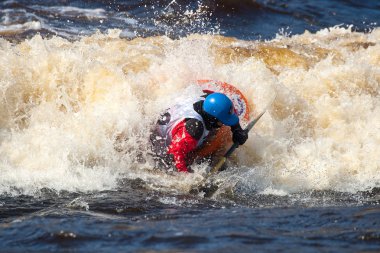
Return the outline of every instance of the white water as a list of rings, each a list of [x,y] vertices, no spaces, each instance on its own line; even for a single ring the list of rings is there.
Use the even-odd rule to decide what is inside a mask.
[[[224,81],[236,85],[256,107],[256,113],[260,112],[277,93],[276,100],[258,124],[247,143],[236,152],[234,177],[249,190],[281,194],[312,189],[321,190],[335,190],[352,192],[370,189],[380,184],[380,102],[380,30],[376,29],[370,34],[355,33],[343,28],[334,28],[313,34],[307,33],[289,38],[281,37],[269,42],[241,41],[220,36],[195,35],[178,40],[163,37],[129,40],[118,39],[120,31],[114,30],[105,35],[97,34],[72,43],[61,38],[43,39],[38,36],[15,45],[0,39],[0,192],[31,193],[45,187],[57,190],[88,191],[116,188],[118,178],[128,177],[133,178],[140,177],[158,187],[174,188],[179,191],[187,191],[191,184],[201,179],[201,171],[205,170],[204,165],[195,166],[195,175],[168,176],[150,172],[152,164],[139,164],[136,158],[139,153],[147,154],[148,127],[166,107],[192,83],[198,79],[211,79]]]

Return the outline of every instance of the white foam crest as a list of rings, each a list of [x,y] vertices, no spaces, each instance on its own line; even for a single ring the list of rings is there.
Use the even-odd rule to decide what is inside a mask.
[[[221,37],[195,35],[177,40],[172,40],[166,37],[139,38],[131,41],[119,39],[121,31],[113,30],[106,34],[95,34],[72,43],[62,38],[43,39],[38,35],[17,45],[0,39],[0,174],[0,192],[29,193],[45,187],[57,190],[86,191],[114,189],[119,178],[141,178],[154,188],[187,192],[193,183],[201,180],[205,165],[194,166],[196,173],[192,175],[169,175],[153,172],[153,164],[140,162],[146,158],[150,123],[155,121],[160,113],[182,96],[196,93],[193,83],[198,79],[215,79],[235,84],[256,107],[256,114],[264,109],[277,93],[274,103],[256,126],[246,144],[236,151],[234,176],[242,189],[277,194],[309,190],[336,190],[353,192],[379,186],[379,153],[380,135],[379,87],[380,65],[379,46],[380,30],[376,29],[370,34],[355,33],[341,28],[334,28],[315,34],[308,33],[291,37],[278,38],[271,42],[242,42]],[[253,51],[251,56],[237,54],[237,60],[220,61],[221,54],[227,54],[234,46]],[[266,46],[265,53],[278,50],[277,62],[268,62],[258,53],[261,45]],[[284,59],[298,61],[294,66],[283,64]],[[325,57],[313,56],[313,51],[327,52]],[[295,51],[281,56],[288,47]],[[226,49],[227,53],[215,50],[214,46]]]
[[[379,37],[377,28],[373,34],[366,35],[358,33],[351,33],[349,29],[333,28],[313,35],[307,34],[296,36],[295,40],[304,41],[313,38],[314,42],[324,46],[326,41],[336,40],[329,47],[335,49],[341,58],[339,63],[334,62],[332,57],[327,57],[308,70],[302,69],[285,69],[278,75],[277,98],[271,112],[271,117],[264,118],[255,130],[261,135],[248,141],[249,149],[245,155],[241,154],[240,161],[249,164],[257,164],[248,179],[240,183],[250,185],[255,191],[270,192],[293,192],[309,190],[332,190],[348,192],[354,192],[380,186],[379,170],[380,166],[380,151],[376,148],[380,143],[380,113],[379,109],[380,101],[379,96],[380,90]],[[354,51],[346,46],[353,42],[358,43],[370,43],[371,47]],[[293,38],[284,38],[288,43]]]
[[[48,11],[71,17],[77,17],[81,16],[85,17],[89,19],[102,19],[108,17],[106,16],[106,12],[105,10],[100,8],[90,9],[82,8],[71,6],[31,6],[31,8],[33,8],[37,10],[41,10]]]
[[[1,121],[2,135],[0,150],[2,177],[0,181],[0,192],[20,192],[30,194],[44,187],[57,190],[90,191],[114,188],[121,177],[144,178],[149,182],[155,180],[155,187],[170,185],[188,190],[191,184],[188,180],[182,180],[184,184],[177,184],[178,176],[174,180],[161,176],[157,179],[149,173],[152,165],[147,164],[148,172],[141,170],[144,166],[136,163],[137,155],[146,155],[149,127],[162,110],[168,107],[174,91],[186,87],[194,73],[204,71],[201,67],[193,68],[201,59],[191,55],[180,57],[180,51],[189,47],[186,43],[176,42],[180,45],[172,45],[172,41],[164,38],[162,47],[167,47],[166,52],[155,54],[161,47],[149,43],[137,45],[116,38],[120,31],[110,31],[109,35],[98,34],[73,43],[59,37],[47,40],[37,36],[18,45],[14,46],[3,40],[1,48],[6,56],[0,59],[0,72],[4,74],[0,80],[2,95],[1,112],[3,116]],[[155,62],[151,67],[139,74],[128,68],[136,58]],[[208,60],[206,48],[198,54]],[[141,50],[143,55],[133,55],[137,49]],[[174,71],[181,72],[175,76]]]
[[[12,32],[13,33],[17,32],[21,32],[29,30],[40,30],[41,28],[41,23],[38,21],[31,21],[21,24],[4,25],[0,25],[0,34],[4,33],[8,33]]]

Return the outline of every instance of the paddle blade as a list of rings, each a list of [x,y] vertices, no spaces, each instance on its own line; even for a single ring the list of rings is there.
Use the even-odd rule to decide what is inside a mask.
[[[226,161],[227,159],[226,157],[222,157],[219,161],[210,171],[210,173],[214,173],[218,172],[223,165]]]
[[[249,123],[245,129],[245,131],[249,132],[253,127],[259,120],[264,114],[266,111],[265,109],[264,111],[257,116],[253,121]]]

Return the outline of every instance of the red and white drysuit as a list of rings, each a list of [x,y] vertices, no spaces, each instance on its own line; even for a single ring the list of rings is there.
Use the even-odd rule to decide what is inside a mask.
[[[151,137],[151,141],[153,145],[153,149],[156,154],[162,158],[165,157],[170,160],[168,163],[172,162],[179,172],[189,172],[187,165],[190,153],[202,145],[207,138],[210,132],[206,127],[204,120],[200,114],[194,109],[194,104],[199,101],[205,99],[202,97],[198,97],[195,99],[191,99],[185,100],[169,109],[163,114],[153,130],[153,134]]]

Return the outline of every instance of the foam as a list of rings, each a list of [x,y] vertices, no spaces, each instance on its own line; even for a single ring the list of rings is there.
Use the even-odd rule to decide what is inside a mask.
[[[13,33],[26,31],[27,30],[40,30],[41,28],[41,23],[38,21],[32,21],[21,24],[7,25],[0,25],[0,35],[3,34]]]
[[[205,168],[194,166],[196,173],[192,175],[166,176],[152,172],[153,164],[140,162],[146,158],[150,123],[180,95],[185,95],[190,84],[199,79],[214,79],[234,84],[255,104],[257,114],[277,95],[273,105],[256,126],[247,143],[236,152],[234,173],[247,190],[281,194],[309,190],[333,190],[353,192],[379,186],[380,178],[379,169],[380,119],[379,102],[380,61],[379,28],[367,34],[353,32],[349,29],[335,27],[313,34],[307,33],[290,37],[278,37],[272,41],[242,41],[221,36],[195,35],[177,40],[161,37],[138,38],[133,40],[119,39],[121,30],[111,30],[106,34],[97,33],[73,42],[57,37],[46,39],[36,36],[15,45],[0,39],[0,174],[0,192],[32,194],[45,187],[56,190],[83,191],[94,191],[117,188],[118,179],[140,177],[154,187],[186,192],[194,182],[201,181]]]

